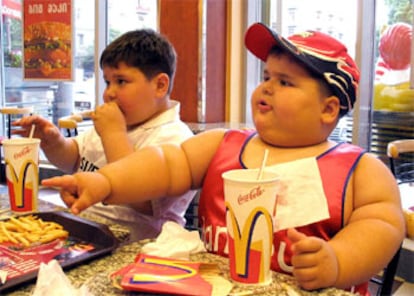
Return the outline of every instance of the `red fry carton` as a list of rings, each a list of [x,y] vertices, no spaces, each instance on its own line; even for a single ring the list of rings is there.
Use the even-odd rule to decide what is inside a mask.
[[[134,291],[183,295],[192,295],[209,296],[212,292],[212,286],[208,282],[204,280],[200,271],[201,262],[193,262],[160,257],[143,254],[139,254],[134,263],[128,265],[111,274],[111,278],[115,285],[125,290]]]

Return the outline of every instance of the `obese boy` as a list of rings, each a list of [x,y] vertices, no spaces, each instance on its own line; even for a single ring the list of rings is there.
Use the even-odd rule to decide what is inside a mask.
[[[50,162],[66,173],[72,173],[78,171],[94,171],[110,163],[118,160],[143,147],[171,143],[178,144],[192,136],[192,132],[179,116],[179,103],[170,98],[176,67],[176,54],[174,48],[164,36],[150,29],[142,29],[125,33],[108,45],[102,53],[99,61],[106,87],[103,96],[104,104],[98,106],[91,115],[94,127],[74,138],[65,138],[56,126],[40,116],[29,116],[13,123],[21,127],[19,134],[27,136],[32,124],[36,125],[34,136],[41,139],[41,148]],[[195,193],[190,189],[173,198],[163,198],[112,206],[96,205],[88,210],[88,214],[97,215],[106,220],[125,225],[130,229],[130,240],[137,240],[156,237],[161,230],[163,223],[167,221],[175,221],[181,225],[185,223],[184,214]],[[141,172],[131,171],[131,177]]]
[[[199,217],[204,231],[208,228],[213,232],[206,244],[213,247],[208,250],[226,256],[226,236],[213,233],[225,227],[225,212],[222,173],[231,169],[260,167],[264,150],[269,150],[267,167],[276,169],[300,161],[311,161],[317,166],[317,170],[309,170],[309,178],[317,177],[320,181],[329,211],[329,218],[295,228],[279,229],[274,233],[274,253],[272,257],[272,270],[292,274],[303,288],[310,290],[332,286],[358,292],[362,295],[367,294],[367,281],[387,264],[401,244],[405,232],[398,187],[392,174],[382,162],[355,145],[331,142],[328,138],[340,118],[352,109],[355,103],[359,78],[359,70],[343,44],[331,37],[320,32],[308,31],[284,38],[264,25],[257,22],[246,31],[245,42],[247,49],[265,63],[263,79],[252,94],[251,101],[252,114],[256,130],[212,130],[197,135],[178,146],[169,145],[139,150],[130,156],[101,168],[97,173],[84,173],[44,180],[44,186],[62,186],[61,197],[73,212],[77,213],[102,200],[109,204],[148,200],[162,196],[175,196],[189,189],[202,188],[200,200]],[[306,194],[300,196],[288,195],[302,184],[295,184],[295,172],[281,176],[280,180],[287,188],[287,193],[280,200],[287,204],[293,199],[307,199]],[[128,173],[135,170],[145,172],[126,180]],[[278,196],[278,207],[283,208]]]

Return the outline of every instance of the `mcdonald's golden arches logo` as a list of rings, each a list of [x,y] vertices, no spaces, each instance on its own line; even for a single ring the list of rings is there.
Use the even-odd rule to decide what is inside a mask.
[[[232,206],[226,201],[226,208],[230,222],[226,223],[231,226],[233,230],[234,242],[235,266],[237,275],[243,278],[249,278],[249,261],[250,251],[253,250],[260,252],[261,256],[261,267],[268,263],[270,266],[270,260],[267,262],[263,261],[266,256],[264,256],[265,252],[269,252],[269,259],[272,251],[273,233],[273,224],[272,217],[266,208],[259,206],[253,209],[249,214],[242,229],[241,229]],[[259,241],[253,242],[253,236],[259,217],[264,217],[267,227],[265,232],[268,237],[267,244],[262,243],[266,241],[265,237],[261,238]],[[264,282],[266,275],[261,273],[259,276],[259,282]],[[260,268],[261,272],[269,268]]]

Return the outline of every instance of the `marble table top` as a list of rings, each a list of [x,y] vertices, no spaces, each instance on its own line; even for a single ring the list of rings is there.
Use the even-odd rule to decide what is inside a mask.
[[[109,278],[111,273],[133,262],[137,254],[139,254],[143,245],[151,240],[135,242],[128,242],[128,234],[123,226],[115,225],[108,225],[109,229],[113,232],[120,242],[119,247],[109,254],[105,256],[84,263],[65,271],[67,277],[74,287],[78,288],[83,285],[86,285],[91,295],[99,296],[112,295],[151,295],[122,291],[113,286]],[[300,289],[293,277],[279,273],[273,272],[273,280],[271,284],[264,286],[254,287],[243,285],[234,284],[230,295],[234,296],[255,295],[290,295],[288,296],[303,295],[345,296],[354,294],[338,289],[333,288],[323,289],[311,292]],[[204,252],[191,255],[191,261],[201,262],[214,263],[219,267],[221,276],[229,280],[229,266],[227,258]],[[19,296],[27,296],[31,295],[35,286],[34,282],[23,284],[6,292],[4,295]],[[0,219],[9,218],[11,214],[4,202],[8,195],[0,194]],[[63,210],[67,209],[40,200],[39,205],[39,211]],[[100,224],[99,217],[93,216],[84,216],[84,217]]]

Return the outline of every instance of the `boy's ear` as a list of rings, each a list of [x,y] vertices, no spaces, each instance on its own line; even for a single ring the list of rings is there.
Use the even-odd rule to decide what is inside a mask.
[[[340,103],[339,99],[335,96],[332,95],[324,99],[322,105],[322,109],[321,116],[324,123],[335,123],[338,119],[339,114],[340,110]]]
[[[161,73],[156,76],[154,81],[156,86],[156,90],[160,97],[164,97],[168,92],[170,80],[167,74],[165,73]]]

